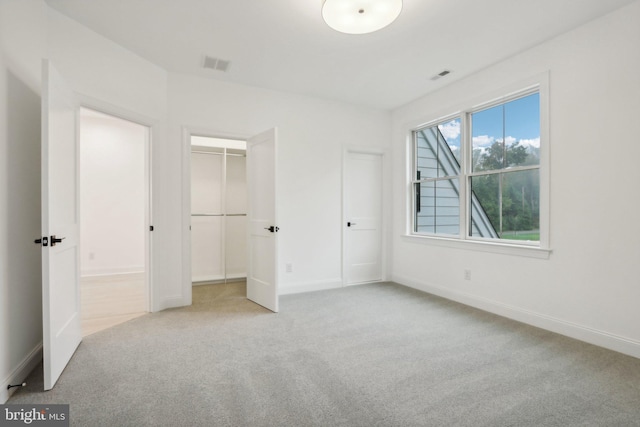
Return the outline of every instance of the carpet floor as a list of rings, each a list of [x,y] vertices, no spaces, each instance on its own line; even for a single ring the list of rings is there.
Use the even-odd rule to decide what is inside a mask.
[[[380,283],[281,297],[278,315],[245,300],[243,283],[194,287],[193,306],[148,314],[85,338],[53,390],[43,393],[41,366],[31,374],[27,387],[16,392],[8,403],[69,403],[72,426],[509,426],[640,426],[640,360],[390,283]]]

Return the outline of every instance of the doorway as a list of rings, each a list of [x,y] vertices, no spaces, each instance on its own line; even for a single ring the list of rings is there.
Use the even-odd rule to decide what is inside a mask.
[[[274,312],[278,312],[278,279],[277,266],[278,243],[276,166],[277,162],[277,129],[273,128],[245,140],[237,139],[227,139],[225,143],[242,145],[224,145],[224,152],[237,155],[242,154],[231,150],[245,150],[245,180],[243,186],[245,213],[228,209],[233,203],[227,200],[230,195],[227,185],[215,196],[222,200],[223,210],[218,215],[229,223],[232,213],[243,220],[244,227],[237,226],[237,238],[231,238],[234,234],[225,230],[220,226],[220,234],[225,233],[226,238],[220,244],[233,245],[236,250],[243,244],[247,245],[241,252],[245,255],[238,258],[244,268],[244,297]],[[192,243],[194,232],[192,221],[194,217],[192,207],[192,157],[193,146],[203,147],[203,142],[208,141],[212,147],[208,147],[208,153],[219,148],[219,138],[194,136],[189,131],[185,131],[184,146],[183,190],[185,195],[183,206],[183,218],[186,231],[183,235],[183,264],[188,267],[183,270],[183,285],[185,301],[194,305],[194,275],[192,271],[193,258],[197,255],[198,248]],[[229,281],[231,272],[228,251],[219,251],[225,256],[223,281]],[[192,145],[192,139],[199,142]],[[234,192],[233,196],[238,197],[239,193]],[[219,241],[215,240],[213,244],[217,246]],[[239,198],[234,203],[241,203]],[[227,244],[227,239],[233,243]]]
[[[192,285],[198,287],[193,294],[194,304],[203,299],[209,300],[218,295],[225,295],[230,292],[246,297],[247,255],[247,200],[246,141],[199,136],[191,136],[191,276]]]
[[[150,192],[150,131],[149,127],[87,108],[80,108],[80,288],[82,331],[85,336],[137,317],[149,311],[149,256]]]

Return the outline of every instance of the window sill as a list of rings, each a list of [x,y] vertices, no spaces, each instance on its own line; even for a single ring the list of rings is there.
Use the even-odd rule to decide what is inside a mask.
[[[549,259],[552,250],[538,247],[520,245],[514,244],[489,242],[473,240],[463,240],[459,239],[430,236],[404,235],[402,237],[404,241],[432,246],[444,247],[456,249],[468,250],[506,255],[527,257],[541,259]]]

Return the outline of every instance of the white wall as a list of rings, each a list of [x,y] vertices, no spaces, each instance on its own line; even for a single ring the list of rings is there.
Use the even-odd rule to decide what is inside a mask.
[[[637,267],[640,256],[640,200],[638,196],[640,144],[636,125],[640,109],[640,1],[493,66],[393,112],[394,176],[393,277],[396,281],[640,357],[640,290]],[[406,210],[406,151],[407,123],[417,120],[428,120],[454,102],[477,97],[546,70],[550,75],[550,241],[553,252],[548,260],[479,252],[415,243],[404,239]],[[463,269],[472,269],[472,281],[464,281]]]
[[[83,109],[81,115],[80,147],[81,217],[81,272],[82,276],[141,272],[145,271],[145,246],[147,198],[146,158],[147,128],[141,125]]]
[[[182,139],[182,128],[208,130],[214,136],[237,136],[248,137],[273,127],[278,127],[278,182],[279,270],[281,291],[286,293],[339,285],[342,279],[341,265],[342,219],[342,158],[344,145],[388,148],[390,132],[390,116],[389,112],[350,106],[334,102],[170,73],[169,86],[170,128],[169,136],[174,143],[171,156],[184,155],[184,148],[177,143]],[[168,171],[172,183],[171,194],[180,194],[179,182],[189,177],[181,177],[176,166]],[[293,264],[293,273],[285,273],[285,263]],[[190,278],[185,276],[182,283],[189,283]],[[184,221],[183,230],[188,229],[188,222]],[[179,215],[177,206],[172,215]]]
[[[127,110],[154,120],[164,119],[166,112],[166,92],[167,74],[165,70],[136,55],[106,38],[92,31],[53,9],[47,7],[48,41],[48,55],[62,75],[67,79],[77,93],[91,97],[119,108]]]
[[[7,384],[21,382],[39,360],[42,336],[41,248],[32,242],[40,235],[40,97],[41,61],[44,51],[46,21],[44,5],[38,2],[27,2],[15,0],[1,0],[0,5],[0,403],[4,403],[8,397]]]

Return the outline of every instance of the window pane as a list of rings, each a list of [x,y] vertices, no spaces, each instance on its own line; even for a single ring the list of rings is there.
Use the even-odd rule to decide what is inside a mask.
[[[426,128],[415,131],[416,151],[416,168],[418,175],[415,179],[433,178],[459,175],[460,171],[460,118],[456,119]]]
[[[454,179],[415,184],[416,209],[415,226],[414,232],[428,234],[441,234],[458,235],[460,230],[459,221],[460,210],[459,205],[459,179]]]
[[[505,130],[507,149],[507,160],[508,166],[529,165],[540,165],[540,115],[539,94],[536,93],[531,95],[512,101],[504,105],[505,111]]]
[[[535,93],[488,109],[471,114],[472,130],[473,157],[472,170],[477,171],[498,170],[520,165],[539,165],[540,135],[540,117],[539,94]]]
[[[471,221],[470,234],[475,237],[498,238],[502,239],[539,241],[539,169],[487,175],[471,178],[471,188],[472,192],[471,205]]]
[[[471,115],[473,161],[472,166],[472,171],[502,169],[504,166],[504,146],[503,141],[504,125],[503,106],[499,105],[488,109],[476,112]]]

